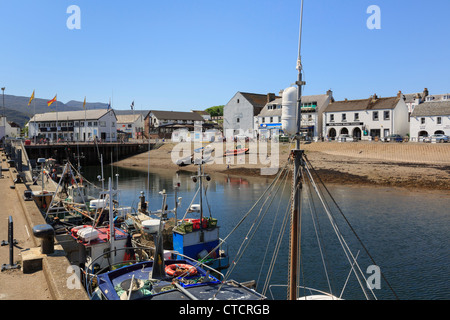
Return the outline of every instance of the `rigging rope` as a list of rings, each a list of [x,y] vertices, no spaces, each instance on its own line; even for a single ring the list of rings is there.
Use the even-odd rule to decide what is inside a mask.
[[[267,243],[266,249],[263,260],[261,264],[261,265],[258,277],[256,284],[258,284],[260,279],[263,267],[265,263],[266,257],[268,253],[269,245],[271,241],[272,237],[275,227],[275,223],[278,219],[279,210],[280,210],[281,203],[283,199],[281,196],[280,199],[277,210],[275,216],[273,220],[271,231],[268,238]],[[284,193],[287,183],[288,179],[287,179],[289,171],[290,170],[284,170],[286,171],[286,175],[284,179],[285,180],[284,182],[283,189],[281,193],[282,194]]]
[[[343,212],[330,192],[324,183],[320,176],[314,168],[305,154],[304,156],[305,160],[307,163],[311,168],[317,177],[319,181],[337,208],[339,212],[360,244],[374,265],[377,265],[374,259],[371,255],[362,241],[348,220],[343,213]],[[399,299],[396,293],[388,281],[383,273],[381,271],[381,274],[384,280],[396,298],[397,299]]]
[[[363,292],[367,300],[368,297],[360,278],[359,279],[358,274],[354,268],[352,261],[354,261],[362,277],[365,279],[364,274],[359,266],[356,262],[355,258],[352,253],[344,238],[337,225],[330,211],[325,204],[324,200],[318,188],[314,181],[310,171],[306,165],[306,171],[317,194],[319,198],[322,203],[326,213],[328,217],[332,227],[335,232],[336,236],[337,236],[345,255],[351,266]],[[372,289],[369,288],[374,297],[376,297]]]

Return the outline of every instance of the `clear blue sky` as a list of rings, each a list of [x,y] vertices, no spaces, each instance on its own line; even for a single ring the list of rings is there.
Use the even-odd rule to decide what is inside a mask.
[[[295,82],[297,75],[296,67],[300,5],[300,0],[172,0],[158,1],[26,0],[10,1],[0,0],[0,86],[6,86],[6,94],[29,96],[35,88],[37,98],[52,99],[57,92],[59,101],[83,100],[86,95],[88,102],[106,102],[113,97],[113,108],[128,109],[133,99],[137,109],[183,110],[200,109],[227,103],[237,91],[260,93],[278,92]],[[450,0],[305,0],[302,52],[305,79],[307,83],[304,94],[321,94],[332,88],[336,100],[366,98],[375,93],[381,96],[393,96],[400,90],[406,93],[421,92],[426,86],[432,94],[450,93]],[[65,11],[73,3],[81,8],[81,30],[69,30],[65,24],[70,15]],[[370,15],[365,12],[370,5],[378,5],[381,10],[381,30],[369,30],[365,24]]]

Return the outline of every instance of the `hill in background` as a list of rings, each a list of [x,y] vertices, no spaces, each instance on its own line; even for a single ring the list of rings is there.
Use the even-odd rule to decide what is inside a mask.
[[[37,98],[33,100],[30,106],[28,106],[30,97],[26,97],[9,95],[4,95],[5,107],[5,112],[3,108],[3,96],[0,95],[0,115],[6,114],[8,121],[14,122],[23,127],[35,113],[38,114],[56,111],[56,103],[54,103],[48,108],[47,102],[51,99],[41,99]],[[83,102],[71,100],[70,102],[64,103],[57,101],[57,112],[70,111],[76,111],[83,110]],[[86,109],[106,109],[109,105],[106,103],[86,103]]]

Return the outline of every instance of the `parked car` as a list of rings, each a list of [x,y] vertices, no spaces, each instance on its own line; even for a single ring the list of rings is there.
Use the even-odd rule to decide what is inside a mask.
[[[241,141],[249,142],[249,137],[241,134],[242,135],[235,135],[234,138],[234,142]]]
[[[384,142],[402,142],[403,140],[402,136],[398,134],[392,134],[384,138]]]
[[[355,139],[351,136],[347,134],[342,134],[344,135],[341,135],[337,138],[338,142],[353,142],[354,140]]]
[[[445,143],[449,142],[449,136],[442,134],[437,134],[424,138],[424,142],[432,142],[436,141],[438,143]]]

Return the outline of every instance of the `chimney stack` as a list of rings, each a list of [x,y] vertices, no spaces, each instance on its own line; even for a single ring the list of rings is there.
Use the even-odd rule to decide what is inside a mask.
[[[429,92],[427,88],[425,88],[423,92],[423,95],[422,98],[424,102],[426,98],[429,94]]]
[[[275,100],[275,94],[273,93],[268,93],[267,96],[267,103],[269,103],[274,100]]]
[[[327,95],[328,95],[330,99],[333,99],[333,93],[331,89],[327,91]]]

